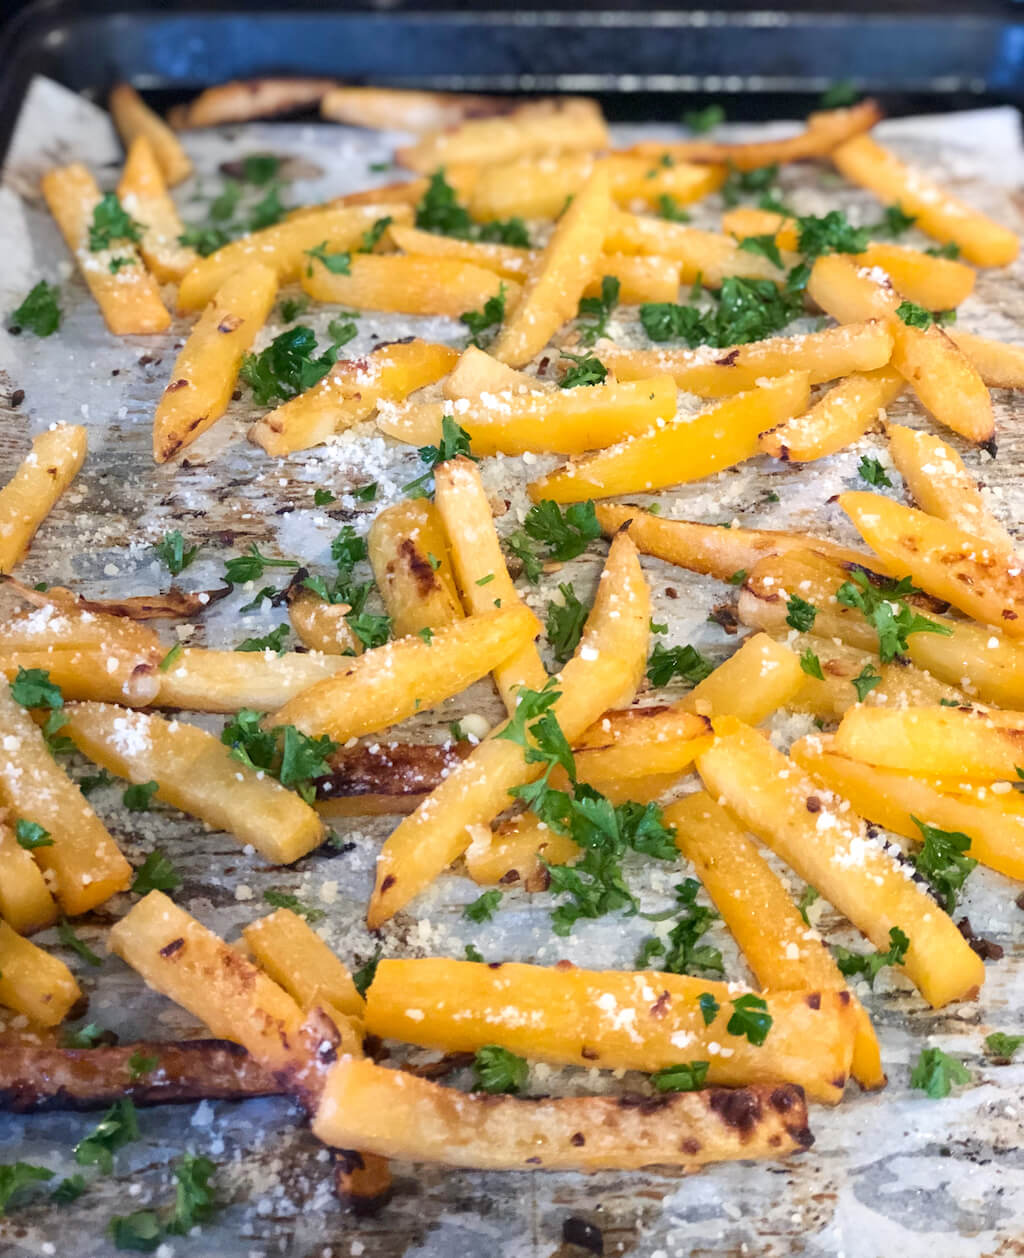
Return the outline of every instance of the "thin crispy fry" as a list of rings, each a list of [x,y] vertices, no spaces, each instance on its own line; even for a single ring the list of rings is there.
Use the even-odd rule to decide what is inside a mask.
[[[11,479],[0,491],[0,573],[9,573],[14,566],[23,559],[36,532],[79,471],[86,455],[87,437],[85,428],[60,424],[33,439],[32,448]]]
[[[513,98],[465,93],[453,93],[387,88],[338,86],[328,91],[320,101],[321,116],[330,120],[371,129],[408,131],[420,133],[448,130],[469,119],[503,115],[511,112],[515,104]]]
[[[173,186],[183,181],[192,173],[192,163],[174,132],[143,100],[130,84],[120,83],[111,90],[108,103],[112,117],[126,149],[130,149],[137,138],[144,137],[148,142],[168,185]]]
[[[148,138],[141,133],[132,141],[118,187],[118,197],[125,211],[145,228],[138,248],[146,265],[160,282],[178,281],[198,259],[195,250],[179,241],[184,229],[173,200],[169,194],[160,163]]]
[[[170,120],[176,130],[217,126],[274,117],[315,107],[335,88],[335,80],[323,78],[283,77],[266,77],[246,80],[234,80],[205,90],[186,105],[179,106],[171,111]]]
[[[867,374],[852,374],[835,385],[804,414],[789,420],[778,427],[760,435],[759,444],[762,451],[785,462],[806,462],[835,453],[858,439],[878,420],[880,414],[903,390],[906,382],[901,374],[892,367],[883,367]]]
[[[277,709],[318,683],[344,671],[348,663],[336,657],[341,653],[326,654],[319,651],[307,653],[292,651],[279,655],[269,651],[218,651],[201,648],[185,648],[157,672],[160,706],[197,711],[232,713],[245,708],[268,711]]]
[[[991,340],[957,328],[949,328],[946,333],[978,371],[987,387],[1018,389],[1024,387],[1024,347]]]

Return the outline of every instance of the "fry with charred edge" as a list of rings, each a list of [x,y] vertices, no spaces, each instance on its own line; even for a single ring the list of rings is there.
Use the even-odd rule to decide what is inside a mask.
[[[330,272],[318,259],[300,273],[299,279],[305,292],[317,302],[338,303],[355,309],[457,318],[464,313],[481,309],[490,299],[498,297],[503,290],[508,308],[513,308],[519,296],[519,285],[514,281],[501,279],[495,272],[456,258],[392,254],[359,254],[352,257],[349,271],[345,273]]]
[[[614,209],[610,216],[603,246],[606,251],[660,256],[674,259],[681,264],[681,283],[686,284],[699,283],[708,289],[718,289],[726,277],[738,277],[784,283],[787,271],[800,260],[796,254],[782,253],[782,268],[763,255],[743,250],[731,236],[645,215],[636,215]]]
[[[226,585],[214,590],[200,591],[185,591],[173,585],[164,593],[108,599],[91,599],[60,586],[50,586],[44,591],[26,585],[14,578],[0,576],[0,583],[15,592],[26,601],[36,606],[53,606],[63,611],[79,611],[125,618],[131,621],[144,621],[154,619],[186,619],[198,614],[231,592],[231,587]],[[160,646],[154,634],[153,643],[154,649]]]
[[[57,917],[57,908],[41,870],[30,852],[18,844],[13,827],[19,818],[6,817],[0,809],[0,918],[19,934],[29,934],[53,924]]]
[[[84,755],[110,772],[136,783],[159,782],[156,798],[202,820],[214,828],[233,834],[241,844],[250,844],[275,864],[291,863],[321,844],[324,836],[323,826],[313,809],[298,796],[265,773],[243,765],[217,737],[193,725],[111,705],[96,703],[78,703],[67,706],[68,722],[63,728]]]
[[[1005,807],[1000,796],[979,789],[977,797],[940,791],[926,779],[873,765],[835,753],[835,740],[823,736],[803,738],[792,746],[790,754],[803,769],[851,802],[860,814],[891,831],[920,843],[923,836],[915,818],[944,830],[966,834],[970,839],[969,856],[1011,878],[1024,881],[1024,817],[1017,809]]]
[[[794,591],[818,610],[811,631],[817,638],[838,640],[877,656],[880,647],[877,632],[858,610],[838,603],[836,595],[841,585],[851,577],[848,565],[840,567],[810,551],[796,552],[761,559],[748,575],[740,594],[738,610],[741,623],[773,632],[787,633],[787,599]],[[982,701],[1013,708],[1024,708],[1024,646],[988,627],[933,614],[928,599],[913,594],[909,601],[914,613],[941,624],[948,634],[921,632],[909,634],[906,653],[914,664],[950,686],[959,687]]]
[[[246,80],[235,80],[206,89],[186,105],[176,106],[169,115],[172,126],[178,130],[209,127],[275,117],[315,107],[337,85],[335,80],[325,78],[265,77]]]
[[[320,103],[321,116],[329,120],[377,130],[395,130],[423,133],[448,130],[469,119],[504,115],[512,111],[516,104],[514,98],[498,96],[388,88],[336,86],[326,93]]]
[[[551,882],[547,866],[572,864],[580,857],[580,848],[573,840],[542,823],[533,812],[527,811],[500,823],[492,829],[486,826],[473,827],[470,843],[465,853],[466,872],[475,883],[486,886],[516,884],[528,892],[545,891]],[[636,798],[630,789],[630,798]]]
[[[357,1217],[375,1216],[391,1200],[392,1188],[392,1177],[387,1159],[376,1154],[349,1149],[337,1149],[335,1153],[334,1182],[336,1195]]]
[[[677,161],[729,164],[742,172],[766,166],[822,158],[851,137],[868,130],[881,120],[882,114],[876,101],[866,100],[851,107],[811,113],[805,130],[789,138],[743,143],[731,143],[700,140],[669,142],[649,141],[641,142],[628,151],[653,159],[666,153]]]
[[[987,386],[1011,389],[1024,388],[1024,347],[992,340],[958,329],[952,328],[947,330],[947,334],[978,371]]]
[[[311,687],[344,671],[350,661],[317,650],[306,653],[291,651],[278,656],[268,651],[220,651],[186,647],[159,673],[159,706],[198,711],[231,713],[246,708],[270,712],[289,702]]]
[[[400,402],[414,391],[440,379],[456,363],[457,353],[449,347],[417,339],[386,345],[363,357],[340,361],[314,386],[268,413],[250,428],[249,439],[271,456],[281,456],[325,442],[333,435],[369,417],[381,401]]]
[[[288,614],[293,629],[300,640],[310,651],[339,656],[359,655],[364,651],[364,644],[351,628],[346,617],[352,608],[346,603],[334,604],[326,602],[315,592],[306,588],[295,588],[288,594]],[[291,693],[279,701],[268,705],[273,709],[295,695]]]
[[[130,149],[137,138],[144,137],[148,142],[168,185],[173,186],[183,181],[193,172],[192,163],[174,132],[143,100],[130,84],[120,83],[113,88],[108,99],[108,104],[113,120],[126,149]]]
[[[734,1000],[743,993],[733,984],[653,971],[599,971],[509,963],[493,965],[430,958],[423,960],[381,960],[367,995],[366,1026],[371,1034],[449,1051],[473,1051],[487,1044],[498,1044],[517,1054],[548,1062],[604,1069],[635,1069],[650,1072],[687,1060],[709,1060],[708,1083],[730,1086],[787,1081],[800,1084],[812,1098],[833,1104],[840,1100],[852,1057],[856,1020],[848,993],[833,991],[774,992],[766,998],[772,1026],[761,1046],[726,1031]],[[706,992],[717,1002],[717,1011],[708,1023],[698,1001]],[[731,1053],[709,1051],[712,1044],[730,1048]]]
[[[466,617],[456,588],[444,525],[435,504],[425,499],[409,499],[388,507],[376,517],[367,536],[368,556],[380,591],[391,619],[393,634],[398,637],[442,628]]]
[[[704,478],[758,454],[758,434],[787,420],[808,407],[809,391],[807,373],[792,373],[763,381],[759,387],[727,399],[695,416],[686,416],[614,447],[577,458],[528,485],[532,500],[550,499],[562,503],[636,492],[647,492]]]
[[[307,735],[326,735],[339,742],[382,730],[418,712],[430,710],[446,698],[460,693],[535,637],[539,628],[535,615],[523,605],[490,611],[455,622],[431,632],[409,635],[363,653],[335,674],[292,699],[268,719],[268,725],[292,725]]]
[[[196,251],[180,242],[184,228],[172,198],[169,194],[160,165],[149,140],[144,134],[132,141],[117,190],[119,200],[126,213],[142,225],[143,229],[139,250],[147,266],[160,282],[178,281],[197,260]]]
[[[0,1111],[19,1113],[107,1108],[125,1096],[137,1106],[195,1102],[202,1100],[234,1100],[279,1094],[283,1087],[236,1044],[225,1040],[202,1039],[173,1042],[147,1041],[82,1049],[61,1048],[21,1038],[0,1038]]]
[[[881,663],[876,654],[827,637],[799,634],[794,637],[787,627],[786,640],[793,652],[803,655],[810,650],[817,659],[822,673],[821,679],[803,673],[801,689],[786,703],[792,710],[809,714],[826,721],[837,720],[857,702],[899,708],[936,704],[943,700],[953,704],[967,704],[969,700],[963,691],[940,681],[901,656],[888,663]]]
[[[637,507],[598,503],[595,509],[603,530],[609,537],[627,525],[630,537],[641,552],[688,569],[728,581],[740,572],[747,573],[767,555],[783,554],[791,550],[814,550],[838,562],[870,565],[884,572],[879,560],[867,553],[840,546],[826,539],[797,533],[722,527],[683,520],[666,519]]]
[[[365,1003],[355,987],[350,972],[340,959],[300,916],[288,909],[283,908],[242,928],[243,937],[257,963],[304,1008],[314,1005],[321,997],[343,1012],[358,1019],[364,1014]]]
[[[868,545],[884,559],[897,576],[909,576],[917,586],[975,619],[1002,629],[1010,637],[1024,637],[1024,580],[1019,561],[1008,557],[1004,550],[949,523],[876,494],[858,491],[841,494],[838,501]]]
[[[968,261],[983,267],[1006,266],[1016,258],[1019,250],[1019,240],[1015,234],[957,199],[918,171],[907,167],[891,152],[865,134],[846,141],[831,152],[832,159],[840,173],[850,180],[872,191],[886,204],[896,204],[904,213],[914,217],[916,227],[941,243],[955,243]]]
[[[5,732],[0,742],[0,803],[5,804],[11,816],[29,818],[47,831],[53,843],[34,849],[34,858],[53,881],[53,891],[63,911],[72,917],[99,906],[116,892],[126,890],[132,881],[131,867],[76,785],[56,762],[40,730],[27,711],[14,701],[8,686],[0,682],[0,728]]]
[[[787,462],[806,462],[836,453],[861,437],[878,421],[880,413],[905,389],[905,379],[893,367],[884,367],[868,374],[852,374],[835,385],[805,413],[789,420],[778,427],[760,435],[759,446],[764,453]]]
[[[892,336],[883,320],[875,319],[860,323],[851,323],[800,336],[772,338],[710,352],[706,346],[693,349],[626,349],[601,340],[596,351],[604,365],[621,380],[643,379],[663,371],[672,375],[680,388],[704,398],[723,398],[755,387],[760,379],[806,370],[810,384],[818,384],[857,372],[871,371],[886,366],[892,353]]]
[[[14,566],[23,559],[36,532],[81,468],[87,449],[86,428],[60,424],[34,438],[31,450],[10,480],[0,491],[0,573],[9,573]]]
[[[902,969],[934,1008],[974,996],[984,982],[984,966],[946,914],[901,869],[877,841],[869,837],[863,821],[830,792],[824,792],[760,734],[732,718],[714,720],[717,738],[712,748],[698,757],[697,766],[708,792],[861,930],[877,949],[890,946],[889,930],[898,926],[911,940]],[[856,708],[853,712],[888,715],[880,709]]]
[[[363,1060],[341,1061],[329,1073],[313,1123],[314,1135],[334,1146],[358,1143],[376,1153],[412,1161],[497,1170],[560,1169],[564,1170],[635,1169],[650,1165],[696,1166],[737,1159],[774,1158],[805,1150],[812,1143],[801,1089],[786,1085],[729,1091],[718,1089],[632,1101],[629,1097],[521,1098],[466,1094]]]
[[[477,163],[488,164],[553,152],[592,151],[608,148],[608,131],[597,102],[583,98],[560,98],[524,103],[498,118],[471,118],[451,129],[423,137],[414,145],[399,148],[394,157],[401,166],[426,174],[451,164]]]
[[[435,502],[448,537],[455,576],[464,606],[469,614],[478,615],[496,606],[509,607],[519,605],[522,600],[509,574],[494,525],[491,507],[476,463],[461,456],[439,465],[435,470]],[[493,671],[494,681],[510,714],[514,712],[518,687],[534,690],[542,689],[548,678],[535,642],[525,644]]]
[[[705,718],[675,707],[629,709],[609,713],[585,731],[574,747],[577,773],[583,782],[641,778],[649,775],[679,773],[691,763],[696,754],[706,748],[710,725]]]
[[[157,282],[143,264],[136,246],[131,240],[123,239],[102,250],[92,251],[89,247],[90,226],[102,196],[94,178],[83,164],[75,164],[49,171],[42,179],[41,187],[44,198],[84,279],[100,309],[108,329],[115,335],[149,334],[166,331],[172,318],[162,301]]]
[[[886,429],[890,453],[910,495],[921,509],[1013,556],[1015,542],[994,516],[974,477],[968,471],[956,451],[939,438],[920,430],[889,424]]]
[[[17,933],[4,921],[0,919],[0,1005],[12,1009],[45,1027],[58,1026],[81,996],[79,987],[70,971],[64,963]]]
[[[345,809],[350,802],[355,807],[364,799],[369,812],[411,812],[424,796],[436,787],[471,750],[470,742],[465,741],[448,744],[393,744],[381,743],[338,750],[329,757],[330,773],[316,781],[318,811],[335,816],[335,804]]]
[[[817,932],[806,925],[789,891],[733,817],[703,790],[665,809],[663,821],[675,831],[675,842],[684,858],[693,864],[696,874],[736,940],[760,987],[765,990],[846,989],[846,982]],[[857,1026],[851,1073],[865,1089],[878,1089],[886,1084],[877,1037],[864,1007],[852,996]]]
[[[924,329],[906,324],[897,313],[901,303],[887,275],[877,269],[860,268],[848,257],[834,254],[818,257],[813,266],[807,288],[808,295],[827,313],[842,322],[885,319],[894,340],[891,364],[907,380],[921,404],[940,423],[976,443],[990,442],[995,429],[991,398],[977,369],[940,326],[934,323]]]
[[[376,884],[367,918],[374,930],[417,895],[464,851],[470,839],[467,827],[488,823],[510,803],[510,790],[538,778],[541,764],[527,763],[521,745],[493,735],[480,744],[410,816],[403,820],[385,843],[377,862]],[[650,616],[650,594],[631,541],[619,536],[613,542],[579,646],[558,678],[559,697],[551,709],[568,741],[573,742],[608,708],[631,700],[645,668]]]
[[[983,781],[1017,781],[1016,767],[1024,762],[1024,713],[936,706],[892,712],[882,709],[851,709],[844,717],[835,736],[835,749],[839,754],[868,763],[912,773],[977,779]]]
[[[156,663],[147,657],[114,648],[90,648],[82,650],[55,650],[51,649],[0,651],[0,674],[12,683],[21,670],[39,669],[48,673],[50,682],[59,687],[65,700],[93,700],[101,702],[122,703],[132,707],[146,707],[157,699],[160,687]]]
[[[411,209],[370,204],[365,206],[319,209],[283,221],[268,228],[253,232],[224,246],[208,257],[200,259],[182,279],[177,298],[179,312],[190,312],[204,307],[233,273],[250,263],[261,263],[275,271],[280,286],[296,281],[310,262],[307,251],[323,245],[328,252],[345,251],[358,245],[363,235],[377,219],[389,215],[397,221],[411,221]]]
[[[278,290],[275,270],[253,261],[229,276],[218,290],[192,330],[171,371],[170,378],[153,417],[153,457],[161,464],[187,447],[223,415],[231,399],[243,358],[255,341],[271,310]]]
[[[20,650],[61,652],[88,649],[108,649],[117,653],[133,654],[142,659],[160,659],[166,651],[155,631],[131,619],[96,608],[89,608],[58,590],[32,592],[43,611],[20,609],[0,624],[0,647],[6,651]]]
[[[595,277],[611,208],[608,179],[605,172],[595,171],[581,188],[557,224],[549,242],[528,279],[518,302],[508,304],[508,314],[493,348],[493,354],[500,361],[516,367],[522,366],[544,347],[558,329],[576,314],[579,300],[587,286]]]

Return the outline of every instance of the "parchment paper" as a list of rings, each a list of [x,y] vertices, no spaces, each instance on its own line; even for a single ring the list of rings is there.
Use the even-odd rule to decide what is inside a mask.
[[[223,1208],[214,1222],[160,1250],[161,1258],[389,1257],[548,1258],[560,1251],[562,1222],[577,1213],[603,1228],[606,1253],[648,1258],[799,1254],[814,1258],[980,1258],[1024,1253],[1024,1160],[1021,1112],[1024,1065],[993,1067],[981,1053],[986,1032],[1024,1030],[1024,913],[1013,903],[1021,887],[980,868],[970,877],[962,907],[977,931],[1005,946],[1005,959],[991,964],[981,1000],[932,1014],[903,980],[884,971],[874,990],[861,993],[879,1028],[890,1086],[871,1097],[851,1086],[841,1108],[812,1107],[815,1149],[784,1164],[735,1164],[688,1178],[659,1174],[485,1174],[398,1165],[395,1201],[375,1220],[345,1215],[331,1192],[328,1156],[285,1100],[170,1107],[140,1112],[141,1139],[117,1153],[114,1174],[97,1179],[78,1203],[57,1210],[39,1193],[0,1224],[0,1255],[105,1258],[115,1252],[103,1234],[110,1216],[173,1199],[169,1167],[186,1150],[214,1157]],[[121,151],[105,114],[51,82],[33,83],[0,188],[0,312],[12,309],[41,276],[61,282],[65,317],[60,333],[45,340],[0,335],[0,483],[12,473],[33,434],[57,420],[87,424],[91,450],[84,470],[42,529],[20,574],[28,581],[62,582],[96,597],[166,589],[167,577],[148,549],[170,527],[203,544],[202,556],[179,580],[190,589],[216,587],[225,560],[253,541],[327,572],[330,540],[345,521],[362,531],[420,469],[415,453],[383,440],[369,424],[318,450],[274,462],[244,439],[252,411],[246,396],[177,463],[155,468],[150,457],[150,418],[187,325],[160,337],[116,339],[108,334],[37,194],[39,174],[72,156],[91,164],[106,188],[115,183]],[[355,966],[375,947],[362,923],[376,853],[392,822],[369,818],[335,826],[355,848],[333,859],[315,855],[288,869],[270,869],[230,839],[161,806],[145,817],[125,811],[118,786],[91,798],[134,862],[159,845],[186,877],[176,900],[227,938],[264,910],[264,889],[292,891],[326,911],[325,937]],[[651,923],[621,916],[581,924],[563,941],[548,928],[552,897],[508,891],[494,921],[477,927],[461,916],[479,888],[451,873],[392,922],[382,936],[386,955],[462,955],[471,940],[486,958],[629,968]],[[856,539],[831,496],[858,485],[857,463],[864,452],[878,457],[901,493],[881,436],[871,435],[844,452],[798,471],[761,459],[661,497],[666,516],[823,532],[853,545]],[[369,171],[399,140],[334,126],[279,124],[185,135],[199,174],[176,192],[186,216],[197,217],[196,182],[208,198],[219,186],[219,162],[258,150],[305,157],[324,173],[290,188],[294,204],[401,177]],[[994,110],[883,124],[884,140],[956,185],[968,199],[1019,230],[1020,136],[1016,112]],[[90,997],[88,1018],[129,1038],[195,1033],[190,1017],[151,992],[115,958],[94,971],[59,947],[51,931],[39,940],[66,958]],[[718,658],[736,646],[706,615],[729,594],[717,583],[645,558],[658,620],[670,623],[666,643],[690,642]],[[98,1116],[0,1117],[0,1163],[21,1159],[73,1174],[72,1149]],[[993,509],[1015,533],[1021,503],[1019,401],[998,393],[999,457],[966,449],[965,460],[990,487]],[[980,273],[976,293],[961,309],[961,326],[1005,339],[1023,339],[1021,264],[1005,272]],[[878,218],[876,202],[818,169],[792,169],[781,178],[786,199],[804,214],[843,204],[857,222]],[[908,1088],[909,1066],[927,1044],[965,1057],[974,1082],[945,1101],[932,1101]],[[268,608],[240,616],[248,589],[213,607],[187,641],[226,648],[284,618]],[[464,330],[453,320],[362,315],[352,353],[411,331],[461,346]],[[487,459],[484,480],[511,504],[499,529],[516,528],[527,506],[523,482],[557,460]],[[495,721],[502,711],[488,682],[403,728],[402,737],[442,736],[449,720],[473,711]],[[669,907],[682,870],[636,859],[626,869],[646,912]],[[539,1065],[531,1074],[533,1092],[616,1090],[637,1082],[594,1071],[558,1072]],[[95,950],[130,900],[121,896],[75,927]],[[573,579],[582,598],[592,591],[604,549],[597,545],[550,581]],[[863,945],[820,901],[811,912],[831,942]],[[719,927],[709,939],[724,950],[729,977],[751,981],[728,934]],[[805,718],[780,716],[772,727],[781,747],[810,728]],[[638,335],[632,311],[622,310],[611,333],[626,343]],[[929,423],[915,403],[901,399],[892,414],[917,426]],[[381,487],[375,503],[357,502],[346,490],[372,479]],[[715,226],[721,205],[714,197],[694,215],[698,225]],[[316,307],[301,318],[322,333],[335,311]],[[331,508],[314,508],[313,491],[322,484],[339,496]],[[628,128],[623,142],[655,129]],[[542,609],[551,590],[529,598]],[[266,328],[260,347],[283,327]],[[214,730],[218,718],[194,718]]]

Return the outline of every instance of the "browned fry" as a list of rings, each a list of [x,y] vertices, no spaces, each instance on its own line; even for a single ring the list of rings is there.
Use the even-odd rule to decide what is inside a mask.
[[[275,1095],[284,1089],[238,1045],[222,1039],[201,1039],[176,1042],[142,1042],[85,1049],[64,1048],[25,1037],[0,1038],[0,1111],[24,1113],[47,1110],[88,1110],[106,1107],[127,1096],[138,1106]]]
[[[512,111],[517,103],[513,98],[487,95],[384,88],[338,86],[329,91],[320,102],[321,115],[330,120],[371,129],[400,130],[420,133],[450,129],[468,119],[498,116]]]
[[[339,750],[329,758],[332,773],[316,781],[318,811],[331,815],[348,815],[411,812],[423,796],[440,784],[446,774],[470,752],[472,746],[468,741],[451,744],[389,744],[384,743]]]
[[[184,591],[173,585],[166,593],[130,597],[122,599],[89,599],[63,587],[53,586],[43,591],[25,585],[15,578],[0,575],[0,579],[26,601],[36,606],[50,605],[63,609],[76,608],[82,611],[112,615],[138,621],[157,619],[186,619],[198,614],[230,593],[230,585],[207,591]]]
[[[335,1191],[340,1200],[358,1216],[370,1216],[379,1212],[390,1200],[392,1192],[392,1179],[388,1160],[376,1154],[364,1153],[354,1150],[343,1149],[335,1151]]]
[[[168,121],[177,130],[244,122],[296,112],[316,106],[335,85],[335,81],[330,79],[281,77],[232,81],[203,91],[190,104],[177,106],[169,112]]]
[[[814,113],[809,116],[806,129],[791,137],[747,143],[727,143],[708,140],[692,140],[677,142],[643,141],[627,151],[642,156],[659,157],[666,152],[676,160],[704,164],[730,164],[738,170],[747,171],[770,165],[823,158],[844,141],[873,127],[883,115],[876,101],[866,100],[852,107]]]

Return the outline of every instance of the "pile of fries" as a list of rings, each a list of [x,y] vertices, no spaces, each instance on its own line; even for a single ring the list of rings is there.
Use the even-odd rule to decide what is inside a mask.
[[[885,421],[886,407],[906,391],[962,446],[996,440],[989,387],[1024,388],[1024,350],[943,325],[974,288],[975,268],[1006,266],[1018,254],[1016,237],[898,160],[869,134],[880,114],[872,102],[816,114],[791,139],[735,144],[697,138],[614,150],[598,106],[585,99],[533,103],[278,80],[212,89],[164,122],[126,85],[110,103],[128,152],[116,196],[133,229],[95,246],[100,186],[79,163],[46,174],[42,193],[113,336],[159,333],[172,325],[167,295],[192,322],[153,419],[153,459],[170,462],[222,417],[282,287],[297,285],[311,302],[412,315],[491,315],[492,340],[459,350],[413,337],[334,364],[251,426],[252,459],[286,459],[369,420],[391,441],[435,449],[430,490],[378,513],[366,549],[394,636],[378,643],[353,630],[353,603],[299,579],[289,590],[289,619],[304,649],[232,652],[171,645],[148,622],[196,617],[223,591],[104,601],[22,583],[12,574],[87,455],[85,429],[60,425],[43,434],[0,495],[0,574],[19,604],[0,631],[0,1001],[39,1029],[59,1026],[82,996],[71,970],[29,936],[101,906],[119,911],[136,873],[54,751],[62,739],[96,765],[278,864],[292,864],[326,842],[325,817],[394,813],[397,824],[381,849],[366,921],[379,930],[451,869],[485,887],[578,890],[604,839],[566,818],[639,819],[691,868],[740,947],[759,990],[678,971],[607,971],[435,958],[381,961],[367,988],[299,915],[283,907],[224,942],[158,889],[139,898],[108,933],[108,948],[232,1047],[143,1044],[151,1068],[128,1071],[129,1047],[59,1050],[50,1039],[0,1049],[0,1095],[33,1109],[60,1094],[80,1105],[290,1092],[304,1105],[317,1136],[337,1151],[340,1191],[366,1204],[387,1196],[390,1158],[484,1168],[631,1168],[789,1155],[811,1145],[806,1099],[836,1105],[851,1075],[866,1090],[885,1086],[885,1067],[869,1016],[762,847],[836,908],[937,1009],[977,996],[986,967],[954,922],[955,886],[931,880],[916,854],[940,832],[964,878],[974,863],[1024,879],[1024,811],[1013,785],[1024,773],[1024,577],[1013,544],[954,447],[930,430],[886,424],[889,451],[914,505],[874,491],[838,498],[865,549],[810,535],[672,520],[622,499],[698,480],[756,457],[802,463],[837,453]],[[192,171],[179,131],[318,105],[327,120],[415,133],[394,155],[410,178],[288,214],[201,257],[189,243],[169,190]],[[535,645],[542,630],[500,542],[479,460],[536,453],[566,459],[528,486],[536,508],[608,550],[596,597],[552,676]],[[943,246],[934,253],[874,240],[810,251],[807,222],[778,209],[730,208],[716,233],[653,212],[710,198],[732,177],[795,161],[828,162]],[[677,311],[681,286],[723,293],[735,280],[754,281],[828,317],[818,331],[686,348],[627,348],[574,320],[610,300]],[[676,702],[641,706],[654,610],[642,555],[718,579],[738,594],[739,647]],[[460,1091],[363,1055],[366,1036],[458,1054],[495,1050],[557,1065],[647,1072],[657,1093],[533,1100]],[[509,717],[485,735],[430,747],[402,738],[401,724],[491,676]],[[758,727],[779,710],[813,715],[820,729],[782,753]],[[268,759],[177,714],[181,711],[243,717]],[[420,206],[441,188],[473,229],[449,234],[424,228]],[[475,227],[511,218],[527,221],[547,243],[528,247],[490,238]],[[303,784],[286,767],[298,747],[318,766]],[[905,852],[878,839],[876,825],[906,840]]]

